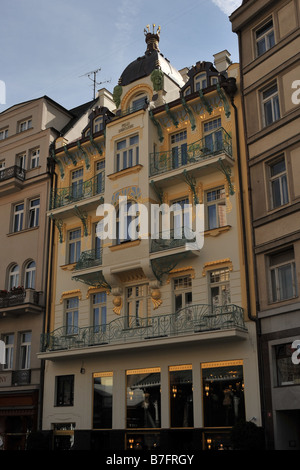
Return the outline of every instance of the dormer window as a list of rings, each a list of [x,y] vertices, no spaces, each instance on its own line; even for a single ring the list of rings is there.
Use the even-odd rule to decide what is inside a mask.
[[[218,83],[218,77],[211,77],[210,79],[211,85],[217,85]]]
[[[187,96],[191,94],[191,87],[188,87],[184,92],[184,96]]]
[[[104,123],[103,116],[98,116],[100,117],[95,118],[93,124],[93,132],[96,133],[104,129]]]
[[[145,106],[147,98],[146,94],[145,93],[141,93],[137,95],[136,95],[134,99],[132,100],[131,105],[132,111],[136,111],[141,109]]]
[[[195,90],[198,91],[203,89],[207,87],[207,78],[206,73],[199,73],[195,78]]]

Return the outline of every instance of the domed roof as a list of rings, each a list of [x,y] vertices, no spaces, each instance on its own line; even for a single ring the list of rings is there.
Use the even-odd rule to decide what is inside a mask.
[[[156,33],[145,30],[145,40],[147,44],[147,48],[143,56],[139,57],[128,65],[120,76],[119,85],[124,86],[149,75],[156,69],[161,69],[161,71],[181,87],[184,85],[184,81],[181,75],[161,53],[158,46],[159,40],[159,28]]]

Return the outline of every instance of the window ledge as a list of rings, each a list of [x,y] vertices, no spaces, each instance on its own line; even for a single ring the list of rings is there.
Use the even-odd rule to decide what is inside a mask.
[[[132,247],[137,246],[140,244],[141,240],[132,240],[134,241],[130,241],[122,243],[117,245],[113,245],[108,248],[112,251],[116,251],[121,250],[123,249]]]
[[[71,263],[64,265],[62,265],[60,266],[62,270],[67,271],[71,271],[75,268],[76,264],[76,261],[75,263]]]
[[[214,229],[206,230],[205,229],[204,235],[206,236],[210,236],[215,237],[221,234],[221,233],[229,231],[231,229],[231,225],[225,225],[227,226],[222,226]]]
[[[106,176],[111,180],[115,180],[124,176],[139,172],[143,167],[143,165],[139,164],[119,171]]]
[[[37,226],[28,228],[20,230],[21,231],[11,232],[6,235],[8,236],[13,236],[19,234],[28,232],[33,231],[39,229],[39,225]]]

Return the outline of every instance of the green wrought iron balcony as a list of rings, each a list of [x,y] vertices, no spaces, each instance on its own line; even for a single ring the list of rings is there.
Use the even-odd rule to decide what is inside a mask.
[[[59,189],[52,190],[50,196],[50,210],[65,206],[72,203],[104,193],[104,189],[105,175],[104,171],[99,173],[92,178],[88,180],[84,181],[80,181],[75,184],[71,186]]]
[[[102,264],[102,250],[100,249],[91,249],[93,250],[88,250],[81,253],[80,257],[75,266],[74,270],[79,270],[88,268],[100,265]]]
[[[145,318],[138,318],[134,316],[129,316],[120,317],[107,324],[78,328],[80,327],[62,327],[55,330],[53,332],[41,335],[41,352],[52,351],[56,351],[74,348],[85,348],[95,346],[100,346],[129,343],[137,341],[145,341],[153,339],[176,337],[193,334],[198,335],[205,332],[220,332],[230,329],[238,329],[244,332],[248,331],[244,322],[244,313],[243,308],[235,305],[230,305],[215,307],[208,305],[199,304],[197,305],[190,305],[172,314],[161,315]]]
[[[184,143],[168,151],[150,153],[150,176],[159,175],[172,170],[186,167],[192,164],[204,162],[217,155],[224,153],[232,159],[232,137],[222,128],[219,129],[207,135],[201,139],[190,144],[186,144]]]
[[[190,228],[186,227],[184,228],[180,228],[176,230],[172,229],[169,231],[161,232],[159,238],[151,240],[151,253],[167,250],[175,248],[184,247],[188,243],[195,242],[195,238],[191,237]]]

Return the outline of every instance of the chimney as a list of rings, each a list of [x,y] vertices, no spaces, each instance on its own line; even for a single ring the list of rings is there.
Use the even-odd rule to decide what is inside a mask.
[[[226,50],[221,51],[221,52],[214,54],[214,65],[215,67],[220,73],[226,71],[229,65],[232,63],[230,59],[231,54]]]

